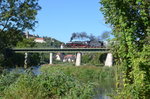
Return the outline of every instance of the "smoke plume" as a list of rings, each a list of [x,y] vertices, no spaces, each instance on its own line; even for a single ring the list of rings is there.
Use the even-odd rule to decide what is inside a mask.
[[[97,36],[96,38],[95,36],[91,34],[92,35],[87,35],[87,33],[85,32],[77,33],[79,32],[76,32],[72,33],[72,35],[70,39],[70,41],[74,40],[75,39],[89,39],[91,41],[99,40]]]
[[[86,32],[77,33],[79,32],[77,32],[75,33],[76,32],[72,33],[72,35],[70,39],[71,42],[73,39],[84,39],[89,38],[89,37]]]

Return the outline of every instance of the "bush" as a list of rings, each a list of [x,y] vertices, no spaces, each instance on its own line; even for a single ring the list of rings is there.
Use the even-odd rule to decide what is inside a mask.
[[[98,66],[104,66],[104,64],[106,57],[107,54],[103,53],[95,53],[97,54],[93,53],[95,54],[83,54],[82,59],[82,63],[85,64],[90,64]]]
[[[9,72],[6,70],[4,70],[2,74],[0,76],[0,92],[1,92],[6,88],[8,87],[16,81],[20,75],[19,73],[13,72]]]
[[[0,82],[0,98],[9,99],[50,99],[91,99],[96,92],[93,90],[97,90],[98,87],[97,84],[100,84],[100,88],[103,92],[107,90],[106,87],[111,88],[115,85],[111,81],[114,81],[115,76],[114,69],[116,68],[112,68],[104,67],[103,68],[97,67],[89,67],[85,66],[81,67],[65,66],[42,66],[41,69],[42,73],[39,75],[35,75],[31,72],[30,71],[24,72],[18,73],[20,72],[13,72],[7,73],[9,72],[5,72],[1,75]],[[110,86],[110,81],[112,84]],[[105,90],[103,90],[101,89],[105,89]]]
[[[42,72],[52,72],[57,70],[62,72],[66,75],[70,75],[71,76],[75,79],[81,82],[86,83],[87,83],[88,86],[88,83],[92,83],[93,85],[93,89],[94,89],[93,91],[95,96],[97,94],[98,95],[102,94],[111,93],[113,92],[113,89],[115,89],[115,69],[117,68],[113,67],[103,67],[87,66],[82,66],[78,67],[72,66],[66,66],[63,65],[59,66],[42,66],[41,69]]]
[[[71,99],[78,99],[76,98],[83,99],[90,99],[92,96],[93,85],[90,83],[83,83],[75,79],[71,76],[69,76],[58,70],[56,70],[52,72],[44,72],[41,74],[37,76],[36,76],[31,73],[20,74],[20,76],[16,76],[15,74],[7,75],[3,75],[3,77],[0,81],[2,82],[0,84],[2,85],[0,89],[0,96],[4,98],[5,99],[27,99],[50,99],[48,98],[56,99],[60,99],[64,98]],[[14,78],[16,79],[13,79]]]
[[[87,66],[76,67],[74,66],[42,66],[41,69],[42,72],[49,72],[51,73],[57,70],[58,71],[60,71],[67,75],[70,75],[76,79],[85,83],[89,81],[92,82],[100,82],[104,81],[108,79],[110,79],[114,80],[115,78],[115,67],[109,68],[111,67],[103,67]]]

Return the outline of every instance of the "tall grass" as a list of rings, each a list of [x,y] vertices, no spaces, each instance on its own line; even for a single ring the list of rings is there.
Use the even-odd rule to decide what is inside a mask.
[[[107,68],[89,67],[85,66],[81,67],[67,66],[42,66],[41,69],[42,73],[38,75],[34,75],[33,73],[28,71],[24,73],[15,73],[17,72],[3,73],[0,77],[0,98],[5,99],[91,99],[95,93],[94,92],[95,87],[99,84],[100,85],[101,84],[104,88],[106,83],[106,82],[103,84],[104,81],[109,81],[109,80],[114,78],[114,68]]]
[[[75,79],[71,76],[64,74],[64,73],[57,70],[56,70],[52,72],[54,73],[44,72],[39,75],[33,75],[33,74],[29,72],[16,75],[15,73],[9,73],[5,75],[1,75],[0,82],[0,98],[5,99],[78,99],[89,99],[92,97],[92,93],[93,87],[92,83],[84,83],[79,81]]]
[[[66,66],[60,65],[58,66],[42,66],[41,69],[42,72],[47,72],[51,73],[57,70],[63,72],[64,74],[72,76],[73,78],[78,80],[79,81],[86,83],[92,83],[94,84],[93,87],[95,90],[93,92],[96,94],[103,94],[112,93],[115,88],[115,71],[116,67],[103,67],[87,66],[82,66],[78,67],[72,66]]]
[[[96,82],[100,83],[101,82],[109,79],[110,81],[110,79],[114,80],[115,78],[115,67],[103,67],[87,66],[82,66],[78,67],[72,66],[66,66],[60,65],[62,66],[58,65],[60,66],[42,66],[41,69],[42,72],[47,72],[51,73],[57,70],[58,71],[60,71],[66,74],[66,75],[70,75],[76,79],[80,80],[78,81],[87,82]]]

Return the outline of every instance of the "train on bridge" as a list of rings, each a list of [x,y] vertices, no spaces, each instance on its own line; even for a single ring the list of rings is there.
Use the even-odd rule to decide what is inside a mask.
[[[103,41],[72,41],[67,43],[66,43],[64,47],[67,48],[105,48],[105,45]]]

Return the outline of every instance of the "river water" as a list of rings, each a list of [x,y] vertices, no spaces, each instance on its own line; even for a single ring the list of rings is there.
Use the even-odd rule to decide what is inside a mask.
[[[96,87],[99,87],[97,88],[96,89],[96,96],[95,94],[94,99],[110,99],[112,98],[108,95],[112,94],[112,93],[114,89],[115,88],[110,87],[112,88],[106,89],[109,87],[105,88],[102,88],[105,86],[101,87],[101,85],[100,85]]]
[[[108,80],[105,81],[100,83],[97,87],[94,92],[96,93],[94,97],[92,98],[95,99],[110,99],[112,98],[108,95],[112,93],[115,87],[114,86],[114,82],[108,79]],[[29,69],[36,75],[38,75],[42,72],[40,70],[41,66],[33,66]],[[16,69],[12,68],[8,70],[10,71],[25,72],[25,69],[23,68]]]

